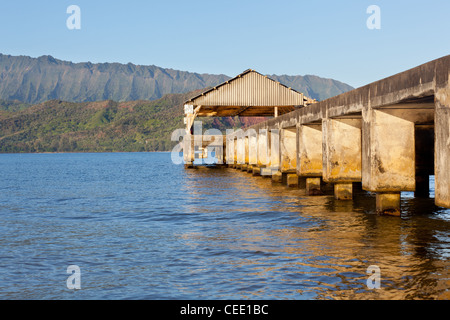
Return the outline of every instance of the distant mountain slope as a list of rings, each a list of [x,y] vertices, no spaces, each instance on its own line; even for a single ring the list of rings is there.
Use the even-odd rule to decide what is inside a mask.
[[[275,75],[269,75],[269,77],[277,81],[302,93],[306,96],[319,101],[329,98],[354,89],[354,88],[344,83],[331,79],[323,78],[316,76],[312,75],[298,76],[291,76],[283,75],[279,76]]]
[[[217,75],[199,74],[161,68],[156,66],[139,66],[131,64],[107,63],[98,64],[86,63],[75,63],[58,60],[50,56],[44,56],[37,58],[33,58],[22,56],[9,56],[0,54],[0,99],[9,100],[17,100],[29,103],[38,103],[54,99],[75,102],[80,102],[110,100],[121,101],[146,100],[152,100],[160,98],[165,94],[172,93],[186,93],[198,89],[213,86],[228,79],[226,75]]]
[[[107,63],[93,64],[89,62],[85,63],[75,63],[59,60],[49,56],[42,56],[38,58],[33,58],[25,56],[13,56],[0,54],[0,99],[34,104],[54,99],[72,102],[87,102],[109,100],[119,101],[152,100],[158,99],[168,93],[185,93],[195,90],[217,85],[231,78],[225,75],[201,74],[162,68],[155,66],[142,66],[131,64]],[[321,100],[353,89],[352,87],[336,80],[322,78],[315,76],[274,76],[270,77],[314,99]]]

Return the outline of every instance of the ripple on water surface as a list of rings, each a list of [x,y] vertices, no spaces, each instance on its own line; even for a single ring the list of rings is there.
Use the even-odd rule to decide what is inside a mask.
[[[331,194],[314,197],[307,197],[304,190],[272,184],[271,180],[231,169],[210,169],[188,170],[170,163],[170,153],[119,153],[115,154],[32,154],[0,155],[0,260],[0,298],[41,299],[378,299],[424,299],[449,298],[449,210],[435,207],[432,199],[416,199],[406,192],[402,198],[403,217],[399,218],[375,215],[373,195],[359,191],[353,201],[336,201]],[[67,267],[73,264],[80,266],[82,278],[82,289],[76,292],[66,289]],[[367,287],[367,267],[377,265],[381,272],[381,288],[373,291]]]

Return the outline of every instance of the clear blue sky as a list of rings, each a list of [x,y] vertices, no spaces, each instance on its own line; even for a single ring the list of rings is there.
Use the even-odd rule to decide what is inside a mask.
[[[114,62],[153,65],[187,71],[203,73],[223,74],[234,76],[250,67],[264,74],[276,74],[301,75],[312,74],[345,82],[353,86],[358,87],[408,69],[431,60],[450,54],[450,0],[409,1],[399,0],[296,1],[234,0],[216,1],[176,0],[144,1],[66,0],[12,1],[0,0],[0,53],[32,56],[51,55],[58,59],[76,62]],[[70,30],[66,27],[67,7],[73,4],[81,8],[81,30]],[[379,5],[381,12],[381,30],[369,30],[366,25],[368,5]]]

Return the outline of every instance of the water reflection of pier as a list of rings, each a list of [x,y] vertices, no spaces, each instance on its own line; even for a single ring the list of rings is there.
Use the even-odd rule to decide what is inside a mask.
[[[449,254],[445,244],[449,242],[448,235],[449,222],[444,219],[431,220],[429,215],[437,215],[445,210],[433,205],[433,199],[422,199],[407,195],[402,198],[403,215],[401,219],[377,215],[371,194],[361,189],[355,192],[353,201],[336,200],[332,187],[321,196],[309,197],[305,189],[289,187],[248,173],[227,168],[213,169],[203,167],[197,170],[185,171],[186,179],[185,190],[197,202],[190,209],[192,214],[210,217],[205,232],[187,233],[182,236],[190,244],[206,243],[219,252],[240,251],[250,252],[260,258],[232,260],[232,268],[253,266],[255,274],[270,285],[270,277],[281,277],[288,282],[299,281],[298,294],[307,294],[307,287],[314,291],[321,287],[323,298],[362,299],[378,298],[389,299],[402,299],[419,298],[422,290],[423,297],[446,298],[445,288],[449,288],[447,262]],[[367,275],[366,270],[369,265],[378,265],[382,271],[383,291],[369,291],[366,286]],[[216,193],[221,193],[220,201],[209,201]],[[420,279],[424,277],[429,278],[425,286]],[[442,292],[435,296],[435,291]]]

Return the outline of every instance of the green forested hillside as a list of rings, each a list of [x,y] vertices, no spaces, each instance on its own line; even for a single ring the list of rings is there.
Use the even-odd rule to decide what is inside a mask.
[[[169,94],[160,99],[153,101],[116,102],[111,100],[96,102],[75,103],[53,100],[14,111],[0,110],[0,152],[109,152],[170,151],[176,143],[171,141],[172,132],[176,129],[183,128],[183,103],[193,94]],[[204,130],[213,127],[223,130],[227,128],[235,128],[252,124],[259,120],[255,118],[218,118],[212,119],[202,118]]]

